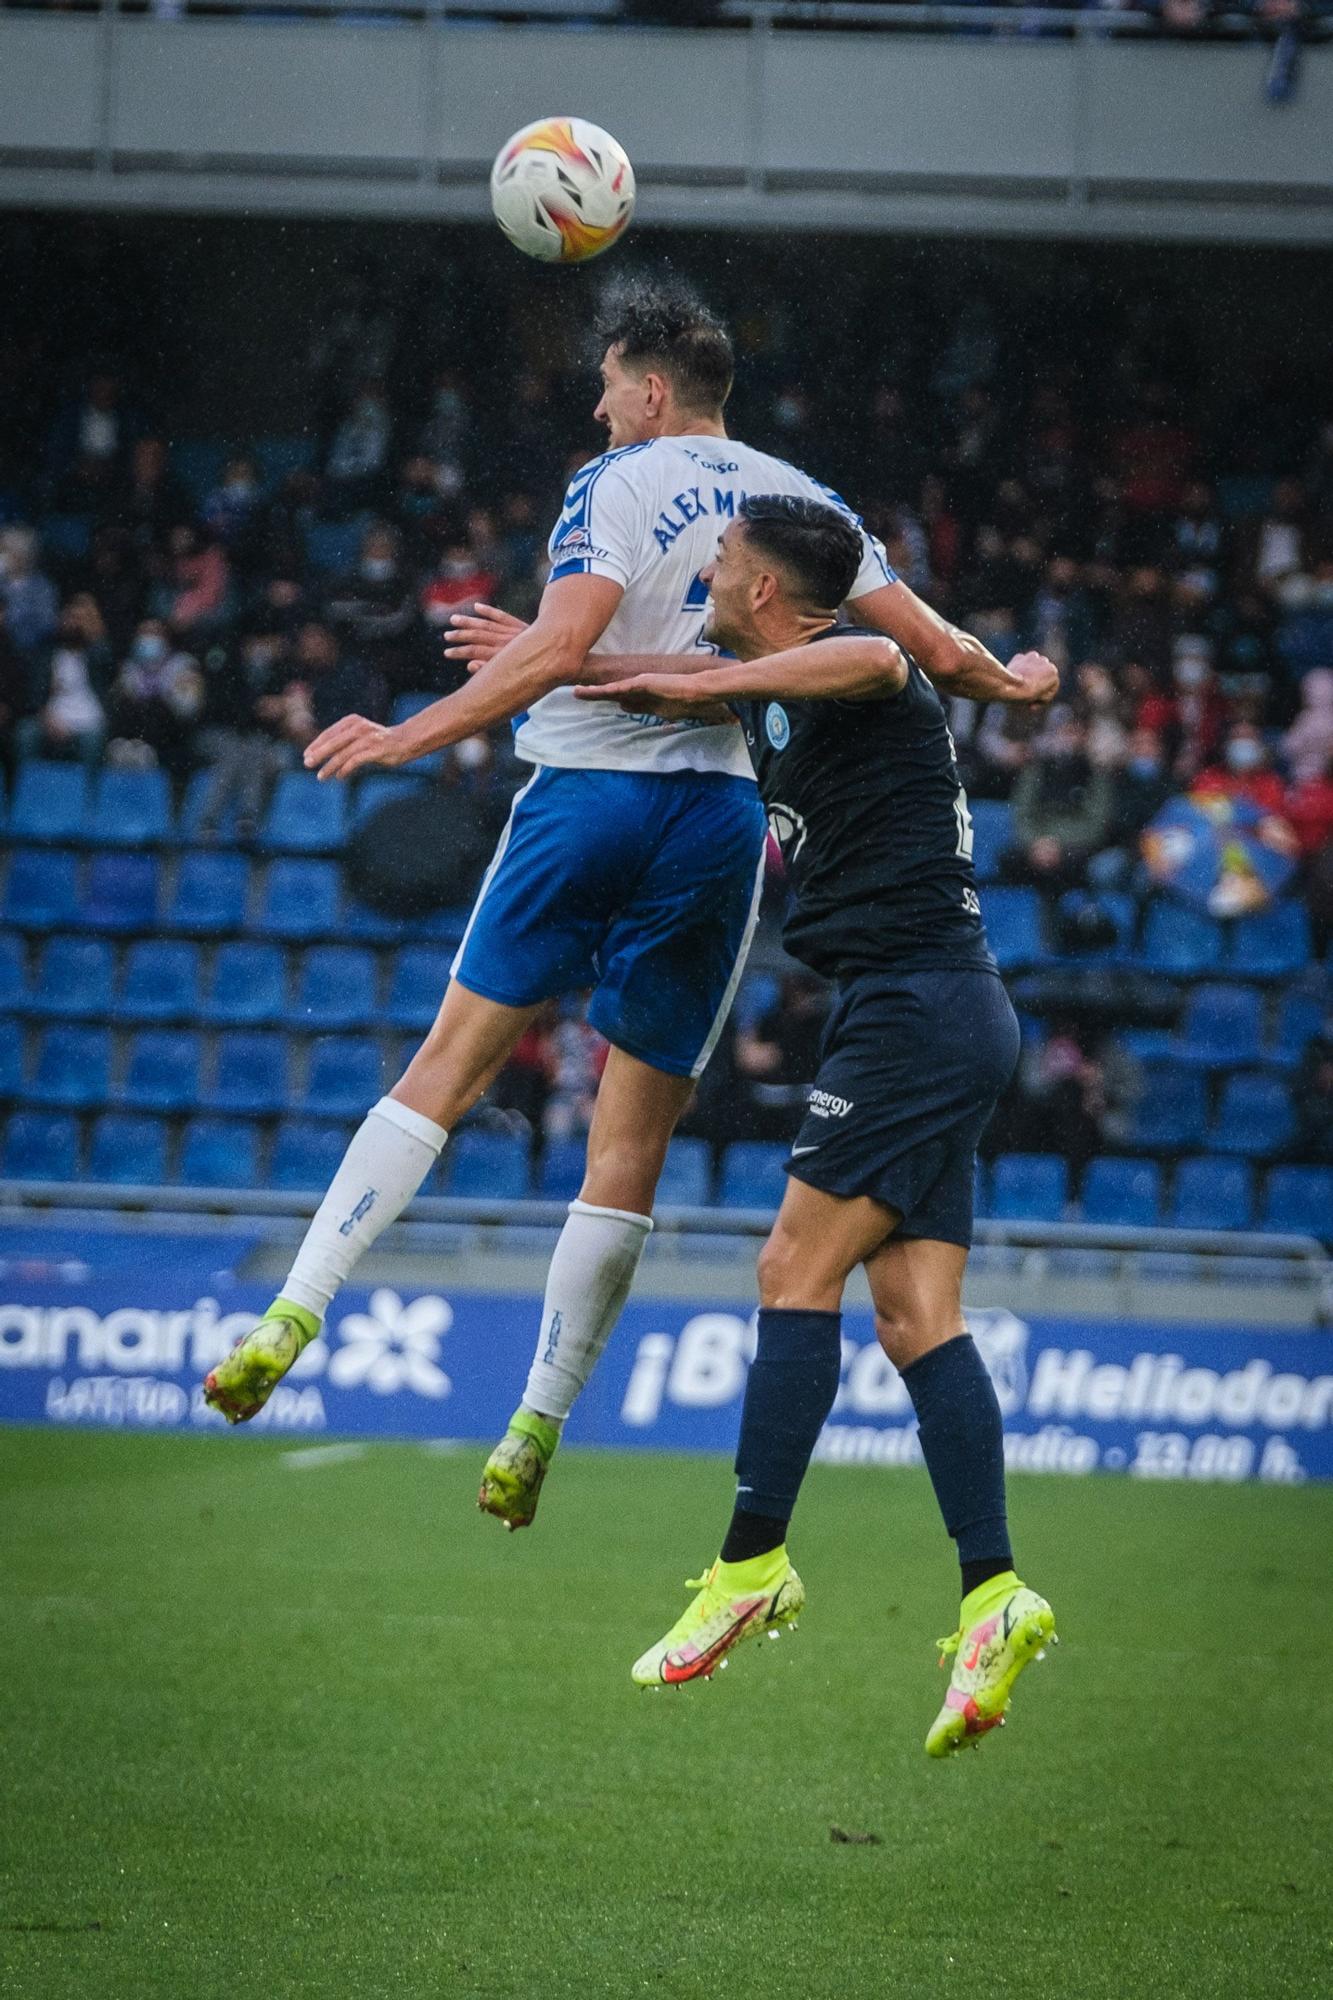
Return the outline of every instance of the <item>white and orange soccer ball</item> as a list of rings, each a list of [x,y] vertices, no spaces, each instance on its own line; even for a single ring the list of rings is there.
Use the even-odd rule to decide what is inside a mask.
[[[499,151],[491,173],[491,202],[496,219],[507,238],[523,253],[546,262],[582,262],[601,254],[621,236],[631,219],[635,198],[635,175],[627,155],[614,138],[595,125],[578,118],[554,117],[538,120],[513,135]]]

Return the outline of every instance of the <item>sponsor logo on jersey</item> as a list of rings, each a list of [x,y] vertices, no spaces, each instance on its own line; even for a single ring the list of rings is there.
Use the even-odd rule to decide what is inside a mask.
[[[806,1104],[810,1115],[825,1118],[844,1118],[854,1107],[854,1101],[842,1097],[819,1089],[812,1089]]]
[[[789,719],[784,708],[777,702],[770,702],[765,714],[765,731],[769,742],[775,750],[782,751],[790,741],[791,732]]]
[[[552,550],[553,560],[558,561],[577,558],[607,559],[607,551],[594,545],[587,527],[574,526],[559,532]]]

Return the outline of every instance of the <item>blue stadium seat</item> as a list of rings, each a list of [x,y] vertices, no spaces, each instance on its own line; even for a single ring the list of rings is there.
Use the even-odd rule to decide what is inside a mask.
[[[663,1206],[702,1207],[709,1202],[711,1179],[711,1155],[708,1143],[700,1138],[674,1138],[669,1145],[662,1175],[657,1190],[656,1203]]]
[[[41,1041],[34,1075],[24,1094],[30,1103],[63,1110],[86,1110],[107,1102],[110,1062],[110,1039],[107,1031],[101,1028],[56,1026],[46,1030]]]
[[[989,888],[983,898],[982,909],[987,935],[998,965],[1005,971],[1019,970],[1045,964],[1048,958],[1042,934],[1040,901],[1035,890],[1022,887]]]
[[[87,1176],[92,1181],[120,1185],[157,1186],[166,1180],[167,1128],[163,1122],[155,1118],[111,1112],[98,1119],[92,1137]]]
[[[82,836],[87,780],[82,765],[29,760],[21,766],[6,829],[14,844],[53,843],[76,840]]]
[[[305,953],[294,1001],[285,1015],[288,1025],[297,1029],[324,1031],[364,1028],[376,1021],[376,964],[373,955],[364,949],[344,946],[314,947]]]
[[[1204,1079],[1174,1059],[1144,1062],[1144,1089],[1131,1117],[1128,1143],[1138,1150],[1154,1153],[1175,1153],[1193,1150],[1201,1144],[1206,1124],[1207,1104]]]
[[[337,930],[342,938],[378,945],[401,945],[419,933],[422,925],[406,918],[386,916],[349,896],[345,900]]]
[[[169,931],[201,937],[224,935],[243,927],[249,884],[249,865],[241,855],[191,851],[183,856],[175,887],[162,926]]]
[[[440,695],[422,691],[400,695],[394,702],[390,720],[393,725],[405,722],[440,699]],[[449,753],[447,750],[438,750],[412,760],[412,772],[419,776],[437,773],[443,766]]]
[[[82,563],[89,554],[94,523],[91,515],[74,513],[44,514],[41,521],[41,540],[43,555],[49,562],[59,565]]]
[[[384,1017],[391,1027],[408,1031],[423,1032],[431,1026],[438,1011],[448,981],[452,955],[447,949],[428,946],[408,946],[399,951],[395,959]]]
[[[338,782],[322,783],[312,772],[286,772],[279,779],[257,843],[263,851],[285,854],[333,854],[345,844],[347,830],[346,787]]]
[[[286,1040],[282,1035],[270,1032],[237,1030],[219,1036],[214,1084],[201,1101],[201,1107],[210,1111],[253,1116],[269,1115],[285,1109],[290,1099]]]
[[[11,1102],[22,1095],[22,1074],[23,1036],[20,1024],[12,1020],[0,1019],[0,1101]]]
[[[113,950],[105,940],[57,935],[46,944],[27,1008],[32,1015],[53,1019],[107,1019],[112,1012]]]
[[[125,1080],[117,1098],[126,1108],[167,1113],[192,1112],[199,1098],[200,1045],[198,1035],[180,1030],[147,1030],[136,1035],[131,1045]]]
[[[121,934],[155,929],[160,869],[154,856],[142,852],[95,852],[90,859],[77,919],[82,927],[99,932]]]
[[[1257,1159],[1271,1158],[1288,1146],[1295,1133],[1295,1120],[1287,1087],[1278,1077],[1260,1072],[1239,1071],[1229,1076],[1224,1084],[1215,1123],[1206,1136],[1206,1147],[1212,1152]]]
[[[547,1145],[538,1168],[537,1191],[539,1198],[547,1200],[568,1201],[577,1197],[586,1171],[586,1136],[553,1139]]]
[[[26,955],[20,938],[0,930],[0,1016],[14,1010],[21,1011],[26,994]]]
[[[1283,994],[1271,1038],[1263,1051],[1263,1062],[1280,1069],[1293,1070],[1298,1067],[1310,1042],[1321,1032],[1327,1019],[1333,1028],[1333,1010],[1327,997],[1313,991],[1294,989]]]
[[[736,1000],[733,1017],[737,1030],[753,1031],[759,1021],[777,1005],[780,992],[779,981],[774,974],[749,970],[744,976]]]
[[[517,1135],[465,1129],[451,1139],[444,1157],[445,1189],[452,1197],[479,1200],[509,1201],[524,1199],[529,1194],[529,1166],[527,1141]]]
[[[177,1179],[183,1185],[220,1188],[249,1188],[256,1184],[258,1177],[257,1147],[252,1127],[240,1122],[201,1118],[190,1122],[185,1131]]]
[[[412,772],[386,773],[373,773],[362,779],[358,785],[353,813],[353,825],[360,825],[366,818],[386,804],[393,803],[420,790],[421,780],[414,763]]]
[[[411,933],[414,938],[426,943],[440,943],[450,946],[450,959],[465,934],[472,911],[472,904],[445,906],[426,915],[411,926]]]
[[[168,841],[172,833],[171,801],[167,778],[161,770],[133,770],[109,768],[101,772],[84,810],[82,837],[95,846],[136,848]]]
[[[384,1093],[386,1080],[379,1045],[369,1037],[339,1036],[317,1037],[311,1044],[306,1086],[298,1109],[310,1117],[330,1119],[362,1117]]]
[[[305,553],[311,568],[325,573],[334,574],[352,569],[358,558],[367,523],[366,516],[357,516],[349,520],[336,522],[314,521],[305,530]]]
[[[728,1147],[724,1156],[719,1201],[723,1207],[766,1209],[777,1209],[785,1192],[787,1178],[782,1169],[789,1150],[784,1145],[754,1141],[740,1141]]]
[[[201,826],[203,809],[213,785],[215,773],[210,767],[194,772],[189,779],[178,822],[177,838],[187,844],[202,839]],[[212,835],[222,847],[230,845],[236,838],[238,800],[233,796],[223,808]]]
[[[1226,1069],[1253,1065],[1259,1060],[1261,1045],[1261,997],[1254,988],[1211,983],[1198,986],[1191,995],[1173,1053],[1179,1061],[1203,1070]]]
[[[306,469],[313,465],[316,454],[316,441],[311,437],[300,435],[275,435],[259,437],[253,443],[253,452],[259,466],[263,482],[267,486],[276,486],[293,472]]]
[[[170,454],[171,468],[177,478],[191,490],[196,500],[202,501],[219,480],[228,452],[227,444],[211,438],[178,440],[172,444]]]
[[[1137,904],[1132,896],[1120,892],[1072,890],[1060,899],[1062,950],[1081,960],[1117,961],[1130,957],[1138,920]],[[1079,942],[1080,925],[1087,926],[1090,935],[1109,928],[1113,934],[1108,941],[1085,947]]]
[[[1267,980],[1293,977],[1311,963],[1312,945],[1307,911],[1302,901],[1290,900],[1275,905],[1269,910],[1235,920],[1225,967],[1227,973],[1240,977]]]
[[[974,831],[973,860],[978,882],[986,883],[997,880],[1000,856],[1014,843],[1012,809],[1008,801],[990,800],[971,800],[969,805]]]
[[[1269,1231],[1310,1235],[1326,1243],[1333,1242],[1333,1168],[1312,1166],[1279,1166],[1270,1171],[1260,1227]]]
[[[3,1159],[3,1177],[10,1181],[35,1181],[68,1182],[79,1178],[79,1134],[76,1120],[68,1116],[33,1113],[19,1113],[10,1118],[6,1132]]]
[[[337,867],[328,861],[316,860],[279,859],[270,866],[263,893],[260,914],[255,927],[260,934],[291,941],[302,941],[328,935],[338,930],[339,881]]]
[[[198,1014],[200,977],[198,948],[189,942],[153,940],[141,940],[129,946],[121,994],[115,1010],[119,1019],[133,1023],[167,1023],[194,1019]]]
[[[209,1026],[255,1027],[275,1024],[285,1012],[286,962],[283,950],[279,946],[230,940],[217,949],[208,990],[199,1007],[199,1020]]]
[[[1047,1154],[1010,1154],[998,1157],[993,1164],[989,1214],[995,1219],[1014,1221],[1057,1221],[1061,1219],[1068,1197],[1068,1167],[1064,1157]]]
[[[282,1190],[322,1192],[333,1178],[345,1152],[349,1135],[345,1125],[290,1121],[279,1126],[266,1178],[266,1185]]]
[[[978,1156],[974,1162],[974,1218],[990,1218],[990,1174],[986,1163]]]
[[[1084,1176],[1081,1195],[1082,1220],[1088,1224],[1142,1227],[1152,1227],[1158,1225],[1161,1209],[1161,1170],[1155,1161],[1105,1157],[1090,1161]]]
[[[6,890],[3,918],[4,925],[23,931],[43,931],[63,928],[76,922],[78,898],[78,859],[69,852],[19,848],[12,856]]]
[[[1250,1166],[1238,1160],[1203,1157],[1183,1159],[1178,1167],[1167,1219],[1173,1227],[1207,1230],[1244,1229],[1251,1225],[1254,1207],[1253,1179]]]
[[[1157,898],[1149,905],[1137,962],[1145,970],[1183,978],[1201,977],[1217,969],[1222,960],[1223,936],[1220,925],[1209,916],[1168,898]]]

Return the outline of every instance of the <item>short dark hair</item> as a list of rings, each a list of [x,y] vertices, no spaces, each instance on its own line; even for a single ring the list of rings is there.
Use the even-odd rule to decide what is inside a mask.
[[[683,408],[708,415],[721,410],[729,394],[734,374],[734,352],[730,336],[721,321],[688,287],[673,282],[636,280],[614,287],[607,293],[595,327],[603,350],[613,346],[629,366],[655,366],[671,383]]]
[[[833,611],[845,600],[854,585],[864,555],[861,532],[849,516],[826,504],[791,495],[751,495],[741,501],[738,512],[754,545],[783,569],[802,599],[817,609]]]

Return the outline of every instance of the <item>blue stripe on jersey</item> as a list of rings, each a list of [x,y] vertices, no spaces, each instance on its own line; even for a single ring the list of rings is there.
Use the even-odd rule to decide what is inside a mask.
[[[589,573],[592,568],[592,561],[588,558],[571,558],[562,561],[549,571],[548,581],[555,581],[569,576]]]
[[[552,538],[553,542],[570,529],[589,526],[592,492],[597,480],[608,465],[647,449],[655,440],[648,440],[606,452],[581,469],[570,482],[556,533]]]

